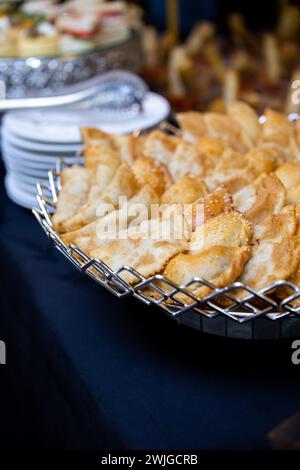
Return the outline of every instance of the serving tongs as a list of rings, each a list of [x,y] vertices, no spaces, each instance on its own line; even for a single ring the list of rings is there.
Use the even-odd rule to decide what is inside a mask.
[[[64,88],[62,93],[49,96],[43,96],[18,99],[0,99],[0,112],[16,110],[41,110],[47,108],[60,108],[83,112],[93,110],[108,117],[117,118],[123,118],[128,115],[133,116],[143,111],[143,101],[148,90],[148,87],[142,79],[136,75],[126,71],[115,70]]]

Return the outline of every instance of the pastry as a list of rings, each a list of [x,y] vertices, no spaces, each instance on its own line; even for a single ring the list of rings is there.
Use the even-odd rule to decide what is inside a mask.
[[[200,178],[190,174],[187,174],[184,176],[169,187],[164,193],[161,198],[162,204],[189,204],[208,193],[207,187],[204,182]]]
[[[132,166],[133,171],[140,185],[143,186],[148,183],[160,197],[172,184],[172,179],[168,170],[167,166],[163,163],[159,161],[152,158],[143,156],[139,156],[134,162]]]
[[[163,273],[165,277],[180,285],[187,283],[195,277],[208,281],[217,287],[223,287],[235,281],[242,272],[246,263],[249,259],[251,255],[251,247],[221,246],[215,246],[202,251],[197,254],[180,254],[174,257],[167,265]],[[211,292],[211,288],[204,286],[199,287],[199,284],[196,282],[190,285],[188,289],[192,291],[198,297],[203,298]]]
[[[66,230],[65,224],[70,217],[72,217],[87,199],[92,179],[92,175],[90,171],[84,168],[78,166],[74,166],[63,169],[61,173],[61,182],[62,186],[56,206],[56,210],[53,216],[52,221],[55,230],[62,232]]]

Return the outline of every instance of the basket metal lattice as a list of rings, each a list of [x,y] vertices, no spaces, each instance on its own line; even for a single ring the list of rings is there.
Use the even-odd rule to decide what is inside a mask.
[[[300,334],[300,303],[296,302],[300,297],[300,288],[287,281],[278,281],[258,291],[238,282],[224,288],[218,288],[203,279],[194,278],[184,285],[180,286],[160,274],[146,278],[130,266],[122,266],[116,271],[111,270],[104,262],[98,259],[92,259],[74,245],[66,246],[53,228],[51,220],[51,215],[55,210],[58,195],[61,188],[60,174],[62,167],[67,164],[61,160],[57,165],[56,169],[48,172],[49,180],[48,184],[37,183],[37,199],[39,208],[34,208],[33,213],[49,239],[58,250],[79,270],[118,297],[133,296],[147,305],[155,305],[179,323],[207,333],[229,337],[252,339],[271,339],[287,337],[295,337]],[[203,299],[197,298],[189,288],[192,284],[195,287],[208,286],[212,293]],[[127,283],[122,277],[126,271],[136,278],[136,282],[132,285]],[[240,295],[243,290],[246,296]]]

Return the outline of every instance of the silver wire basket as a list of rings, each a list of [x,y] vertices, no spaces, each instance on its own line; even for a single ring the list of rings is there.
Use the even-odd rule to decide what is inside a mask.
[[[205,333],[233,338],[250,339],[275,339],[300,336],[300,308],[295,301],[300,297],[300,288],[287,281],[278,281],[260,290],[256,291],[240,282],[236,282],[224,288],[218,288],[203,279],[195,277],[184,285],[180,286],[160,274],[146,278],[130,266],[122,266],[114,272],[104,262],[98,259],[92,259],[74,245],[66,246],[52,227],[51,216],[55,210],[56,204],[61,186],[60,176],[62,167],[68,164],[59,161],[55,170],[48,172],[49,182],[46,184],[37,183],[37,199],[39,208],[34,208],[33,213],[49,239],[53,244],[79,271],[88,276],[119,298],[133,296],[148,306],[155,305],[180,324],[185,325]],[[211,289],[212,293],[203,299],[199,299],[188,289],[193,283],[193,287],[207,286]],[[137,281],[132,286],[123,280],[121,275],[128,271]],[[245,291],[245,296],[237,298],[235,293]]]

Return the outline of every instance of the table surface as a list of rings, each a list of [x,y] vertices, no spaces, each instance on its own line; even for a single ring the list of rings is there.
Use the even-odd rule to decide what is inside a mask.
[[[118,299],[75,270],[49,243],[31,213],[8,200],[2,185],[0,200],[0,252],[1,256],[0,285],[1,318],[7,341],[8,369],[16,384],[34,404],[34,419],[31,424],[46,441],[43,445],[59,447],[149,449],[249,449],[268,448],[267,433],[284,419],[299,411],[300,368],[291,364],[291,341],[246,342],[207,336],[177,324],[158,310],[145,306],[134,299]]]

